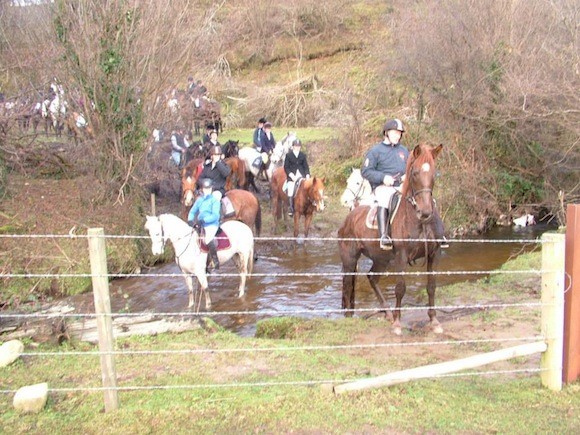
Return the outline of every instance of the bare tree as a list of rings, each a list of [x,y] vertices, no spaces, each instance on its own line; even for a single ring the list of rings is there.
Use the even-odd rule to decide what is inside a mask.
[[[555,213],[561,211],[557,193],[563,191],[567,203],[580,198],[579,163],[580,118],[578,89],[580,89],[578,23],[580,8],[577,2],[529,0],[467,1],[444,0],[440,2],[419,1],[409,8],[402,8],[391,23],[396,47],[396,58],[385,72],[403,78],[422,99],[416,112],[419,119],[427,100],[432,120],[440,129],[459,133],[461,138],[453,155],[468,162],[473,152],[479,157],[473,162],[485,162],[487,170],[479,171],[477,165],[469,169],[481,175],[470,182],[480,198],[487,197],[506,208],[511,201],[530,202],[547,206]]]

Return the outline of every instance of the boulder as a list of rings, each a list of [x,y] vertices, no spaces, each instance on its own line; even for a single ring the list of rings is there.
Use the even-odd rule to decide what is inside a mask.
[[[18,340],[11,340],[4,343],[0,346],[0,367],[4,367],[10,364],[20,357],[24,349],[24,346],[22,342]]]
[[[46,383],[37,384],[23,387],[17,390],[13,400],[13,405],[16,410],[25,413],[37,413],[43,409],[47,401],[48,393],[48,384]]]

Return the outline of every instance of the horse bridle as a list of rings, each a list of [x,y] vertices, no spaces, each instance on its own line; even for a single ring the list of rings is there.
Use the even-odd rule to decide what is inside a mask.
[[[411,191],[412,195],[407,195],[406,199],[411,203],[415,210],[417,210],[417,203],[415,199],[415,197],[421,194],[426,193],[430,193],[431,195],[431,201],[432,199],[432,189],[428,188],[424,188],[417,191],[415,191],[411,186]]]
[[[186,246],[180,254],[175,253],[176,259],[176,261],[179,267],[179,260],[180,256],[184,254],[189,247],[190,244],[193,237],[193,234],[194,230],[192,227],[192,230],[189,236],[189,240],[187,245]],[[157,219],[160,224],[161,230],[162,250],[163,251],[165,250],[166,240],[167,240],[164,236],[164,231],[163,226],[159,217],[157,217]]]
[[[356,192],[349,187],[347,185],[347,190],[351,192],[353,195],[354,196],[353,201],[355,201],[359,199],[361,199],[362,192],[364,189],[364,182],[361,182]]]

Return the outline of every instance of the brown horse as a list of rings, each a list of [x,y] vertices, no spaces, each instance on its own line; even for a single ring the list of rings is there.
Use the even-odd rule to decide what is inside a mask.
[[[370,206],[358,206],[349,213],[338,233],[340,239],[339,246],[343,273],[342,308],[346,310],[355,309],[355,284],[358,260],[362,253],[373,261],[369,272],[368,279],[383,308],[387,308],[387,303],[376,283],[381,276],[376,274],[384,273],[393,259],[395,272],[403,272],[407,265],[424,256],[428,272],[433,272],[440,256],[440,242],[435,240],[443,237],[443,226],[433,201],[432,191],[436,172],[435,161],[443,146],[434,147],[422,144],[414,148],[407,163],[406,175],[402,190],[401,203],[392,223],[393,249],[385,251],[380,248],[378,239],[378,230],[367,228],[366,219]],[[429,304],[428,315],[434,332],[441,334],[442,330],[434,308],[436,283],[435,274],[428,274],[427,289]],[[400,319],[401,302],[406,290],[404,275],[399,275],[395,289],[396,306],[393,312],[393,332],[398,335],[402,334]],[[346,311],[346,316],[352,316],[352,311]],[[376,239],[371,241],[363,239]]]
[[[224,159],[224,162],[231,168],[231,172],[226,181],[225,190],[228,191],[232,189],[236,186],[243,189],[246,189],[246,175],[245,164],[242,160],[235,156]]]
[[[182,215],[182,219],[186,221],[189,210],[195,201],[195,198],[197,186],[196,187],[197,180],[202,170],[203,160],[204,159],[198,158],[189,161],[181,170],[181,193]]]
[[[304,215],[305,225],[305,237],[308,237],[309,229],[313,217],[314,211],[323,211],[325,206],[324,201],[324,178],[315,177],[303,180],[296,189],[294,197],[294,237],[298,237],[299,229],[299,218]],[[275,222],[280,221],[283,212],[286,220],[286,213],[288,206],[288,196],[283,190],[283,186],[287,178],[283,166],[275,170],[272,176],[271,186],[272,202],[272,206]]]
[[[252,193],[248,191],[239,189],[234,189],[226,192],[226,197],[229,198],[235,211],[235,215],[224,220],[238,220],[243,222],[251,228],[255,228],[255,236],[260,236],[261,230],[261,208],[257,197]]]

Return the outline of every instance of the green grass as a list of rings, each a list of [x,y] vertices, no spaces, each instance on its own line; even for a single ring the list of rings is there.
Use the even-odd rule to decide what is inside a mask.
[[[277,141],[281,140],[289,131],[296,133],[298,138],[307,146],[310,141],[329,140],[338,137],[338,131],[331,128],[296,128],[274,127],[272,131]],[[252,145],[253,141],[253,133],[254,129],[228,129],[220,134],[219,140],[222,144],[230,140],[240,140],[240,146]]]
[[[500,374],[484,376],[457,376],[426,380],[338,396],[331,394],[322,384],[378,375],[497,349],[494,343],[448,345],[436,352],[432,346],[414,346],[402,348],[346,349],[303,349],[309,347],[359,343],[364,336],[371,342],[404,342],[437,340],[431,333],[420,330],[405,333],[400,339],[392,336],[386,321],[376,318],[366,320],[357,317],[339,320],[287,318],[282,317],[259,321],[257,337],[242,338],[221,328],[210,320],[204,322],[205,328],[179,334],[165,334],[118,339],[116,348],[127,353],[115,357],[119,386],[172,386],[176,388],[119,392],[120,410],[103,414],[103,392],[50,392],[47,407],[38,415],[18,415],[11,406],[12,394],[0,394],[0,432],[7,433],[190,433],[252,433],[256,432],[377,433],[577,433],[580,429],[580,384],[567,385],[562,392],[552,392],[541,385],[539,374]],[[23,357],[3,370],[3,389],[11,390],[37,382],[48,382],[50,388],[88,388],[101,386],[98,355],[63,355],[68,351],[97,351],[97,347],[84,343],[69,342],[59,347],[25,341],[27,352],[54,352],[58,355]],[[472,338],[487,336],[495,326],[502,331],[517,327],[522,313],[515,307],[498,311],[480,312],[465,318],[473,328]],[[480,370],[504,370],[538,366],[537,357],[522,357]],[[481,281],[473,291],[478,294],[494,292],[508,298],[510,283]],[[540,254],[531,252],[503,267],[508,270],[537,266]],[[206,349],[200,353],[129,354],[130,351],[187,350]],[[318,381],[307,385],[279,385],[283,383],[302,383]],[[456,338],[457,330],[441,339]],[[247,385],[266,382],[269,386]],[[449,293],[443,287],[439,294]]]

